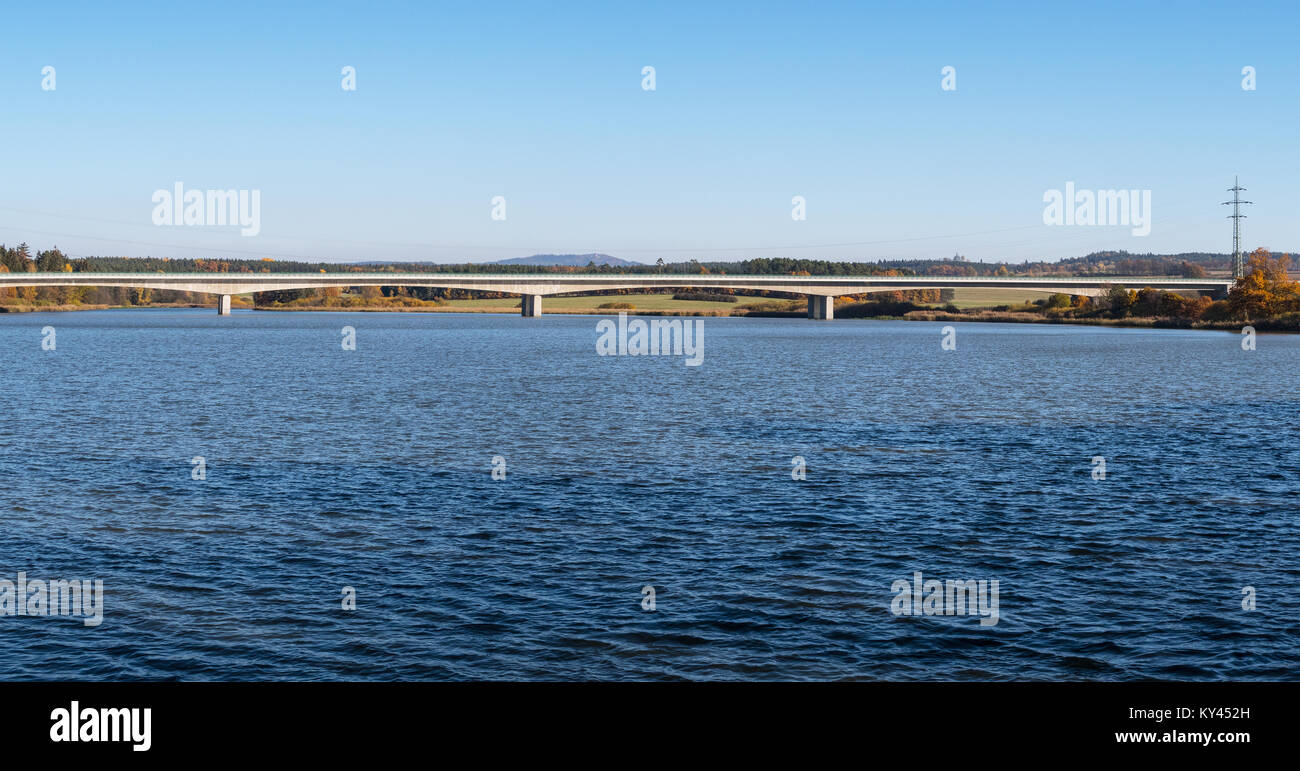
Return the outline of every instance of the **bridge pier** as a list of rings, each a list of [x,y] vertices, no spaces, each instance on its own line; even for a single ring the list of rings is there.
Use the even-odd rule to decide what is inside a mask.
[[[219,315],[231,315],[232,298],[231,295],[224,294],[219,296],[218,309]]]
[[[808,318],[820,320],[832,320],[834,317],[834,297],[821,295],[808,295]]]
[[[532,295],[526,294],[522,296],[521,309],[521,315],[524,317],[540,317],[542,314],[542,295]]]

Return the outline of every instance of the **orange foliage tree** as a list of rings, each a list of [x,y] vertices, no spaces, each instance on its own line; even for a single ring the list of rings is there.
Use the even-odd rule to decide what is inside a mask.
[[[1290,254],[1273,258],[1268,249],[1262,247],[1249,254],[1248,273],[1229,291],[1229,304],[1234,316],[1244,319],[1270,318],[1287,313],[1300,311],[1300,283],[1289,278]]]

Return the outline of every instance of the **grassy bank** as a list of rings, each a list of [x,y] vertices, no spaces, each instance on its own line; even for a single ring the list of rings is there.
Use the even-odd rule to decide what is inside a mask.
[[[215,302],[211,305],[192,303],[151,303],[143,305],[129,305],[87,304],[80,303],[76,304],[41,304],[19,305],[0,305],[0,313],[66,312],[94,310],[149,308],[204,308],[211,307],[215,309]],[[234,307],[249,308],[252,304],[234,304]]]
[[[890,317],[874,317],[880,319],[944,322],[979,322],[1057,324],[1070,325],[1178,329],[1217,330],[1238,332],[1248,323],[1258,331],[1279,332],[1300,332],[1300,316],[1293,315],[1276,319],[1266,319],[1250,321],[1227,321],[1207,322],[1167,317],[1138,317],[1117,319],[1099,318],[1075,318],[1020,312],[981,311],[966,313],[952,313],[941,311],[912,311],[902,316]]]
[[[567,296],[545,296],[542,301],[543,314],[605,315],[623,312],[638,315],[671,316],[720,316],[745,315],[758,310],[790,310],[795,306],[803,307],[803,300],[782,300],[752,297],[738,297],[737,302],[675,299],[671,294],[646,294]],[[360,298],[350,297],[327,305],[294,302],[281,305],[259,306],[259,310],[297,311],[431,312],[480,313],[518,313],[522,304],[517,297],[424,301],[407,298],[386,298],[368,303],[357,302]]]

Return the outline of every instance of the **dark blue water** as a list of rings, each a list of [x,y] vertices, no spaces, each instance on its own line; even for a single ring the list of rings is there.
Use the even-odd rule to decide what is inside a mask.
[[[147,679],[1296,679],[1300,650],[1300,431],[1296,391],[1300,336],[1261,336],[1257,351],[1243,351],[1234,333],[958,323],[956,351],[941,351],[939,323],[705,318],[704,364],[687,368],[680,357],[597,357],[595,318],[427,314],[328,314],[137,310],[0,316],[0,516],[0,578],[103,579],[104,623],[93,629],[70,617],[0,616],[0,677]],[[999,623],[982,627],[975,616],[894,616],[891,584],[918,571],[928,578],[1000,580]],[[357,328],[357,350],[341,349],[341,326]],[[807,480],[790,479],[793,455],[807,459]],[[42,350],[42,326],[55,326],[57,350]],[[1107,480],[1093,480],[1091,458],[1106,457]],[[356,588],[356,610],[341,609],[342,586]],[[1257,609],[1242,610],[1243,586],[1256,587]],[[642,586],[655,586],[656,609],[642,610]],[[205,457],[207,480],[191,479],[193,457]],[[506,480],[491,479],[494,455],[506,459]]]

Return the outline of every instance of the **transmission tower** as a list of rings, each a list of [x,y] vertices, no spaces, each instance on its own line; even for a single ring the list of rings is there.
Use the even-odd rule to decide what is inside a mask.
[[[1227,190],[1234,193],[1234,200],[1225,202],[1221,205],[1233,205],[1233,214],[1227,217],[1234,220],[1233,227],[1233,278],[1238,279],[1245,277],[1245,268],[1243,256],[1241,250],[1241,243],[1240,220],[1247,216],[1240,213],[1240,204],[1252,204],[1253,202],[1241,200],[1238,194],[1246,189],[1240,187],[1238,179],[1234,175],[1234,187]]]

